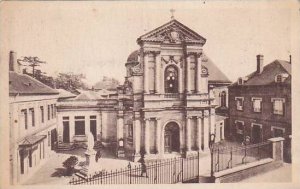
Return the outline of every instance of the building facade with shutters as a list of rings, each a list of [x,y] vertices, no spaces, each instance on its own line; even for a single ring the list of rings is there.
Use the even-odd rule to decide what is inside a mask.
[[[126,75],[124,84],[118,87],[116,95],[110,95],[110,99],[99,97],[94,90],[85,95],[81,94],[75,98],[58,102],[58,130],[60,143],[79,141],[85,142],[87,132],[92,132],[96,140],[101,140],[102,144],[107,146],[112,145],[118,147],[119,141],[124,142],[126,155],[133,156],[136,161],[143,152],[146,157],[163,157],[168,154],[179,154],[209,151],[209,135],[215,131],[215,110],[216,104],[214,91],[209,89],[209,83],[219,83],[218,87],[222,85],[228,85],[229,80],[213,63],[204,53],[203,49],[206,39],[173,18],[171,21],[139,37],[137,41],[140,48],[130,54],[125,65],[126,69]]]
[[[257,55],[257,70],[249,75],[248,76],[239,78],[238,81],[229,87],[229,101],[230,131],[231,137],[240,142],[244,141],[246,136],[249,136],[252,143],[258,143],[273,137],[284,137],[286,140],[286,145],[288,145],[289,137],[292,133],[291,120],[291,61],[276,60],[263,67],[263,55]]]
[[[27,75],[20,73],[20,66],[16,60],[16,52],[10,52],[9,91],[9,101],[10,149],[10,181],[12,184],[21,183],[27,179],[37,170],[39,166],[46,162],[49,157],[54,153],[55,144],[57,140],[57,133],[56,129],[57,125],[56,112],[56,107],[58,95],[57,91],[47,86],[33,78]]]

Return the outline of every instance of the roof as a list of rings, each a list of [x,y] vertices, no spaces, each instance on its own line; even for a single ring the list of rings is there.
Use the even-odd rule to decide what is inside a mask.
[[[32,135],[27,137],[18,145],[21,146],[31,146],[35,144],[45,138],[46,138],[46,135]]]
[[[137,62],[138,60],[139,51],[137,50],[133,51],[129,56],[128,55],[127,62]]]
[[[48,94],[46,95],[58,94],[58,91],[52,88],[33,78],[32,77],[25,74],[21,74],[14,72],[10,71],[9,74],[9,93],[12,94],[28,94],[30,95],[37,94],[43,95]]]
[[[266,85],[275,84],[275,79],[276,75],[286,73],[289,75],[287,79],[285,79],[283,83],[287,84],[291,84],[291,65],[288,61],[280,60],[274,60],[274,61],[265,66],[264,67],[262,73],[257,73],[256,71],[246,76],[247,80],[246,81],[245,80],[243,85],[249,86],[260,85]],[[233,85],[233,86],[238,85],[236,81]]]
[[[231,82],[228,78],[216,65],[207,55],[203,53],[202,64],[204,66],[208,69],[208,78],[209,84],[220,83],[225,83],[230,84]]]
[[[70,92],[65,90],[66,89],[56,89],[59,93],[59,98],[69,98],[76,97],[76,95]]]
[[[88,100],[88,101],[92,100],[105,99],[110,96],[108,95],[115,94],[117,93],[114,91],[109,91],[104,89],[104,90],[97,91],[89,90],[85,91],[81,90],[79,95],[75,98],[72,100],[76,100],[80,101],[85,100],[83,101]]]
[[[203,59],[202,65],[206,67],[208,70],[208,74],[209,72],[208,78],[209,84],[217,84],[215,83],[221,84],[219,83],[226,84],[231,84],[231,82],[225,74],[218,68],[214,62],[203,53]],[[137,61],[138,59],[138,50],[134,50],[129,56],[127,60],[127,62],[133,61]]]

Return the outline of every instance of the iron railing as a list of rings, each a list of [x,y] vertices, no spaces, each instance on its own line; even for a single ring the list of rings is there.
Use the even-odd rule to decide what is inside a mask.
[[[213,155],[212,160],[213,158],[212,164],[213,162],[213,172],[217,172],[235,167],[241,165],[252,162],[257,161],[261,159],[270,158],[272,157],[272,147],[271,142],[267,141],[267,142],[260,143],[237,147],[215,147],[212,149]]]
[[[194,155],[186,158],[176,158],[161,160],[157,160],[146,163],[147,177],[145,173],[141,177],[142,169],[142,165],[137,165],[133,166],[129,163],[128,167],[119,170],[111,171],[105,171],[97,172],[93,175],[89,175],[88,177],[84,178],[79,177],[75,178],[73,177],[69,182],[69,184],[73,185],[88,184],[86,185],[101,184],[171,184],[175,183],[188,181],[199,177],[199,152],[198,155]]]

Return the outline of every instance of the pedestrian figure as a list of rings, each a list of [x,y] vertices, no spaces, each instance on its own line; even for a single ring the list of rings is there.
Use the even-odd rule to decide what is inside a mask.
[[[101,152],[102,151],[98,150],[95,157],[97,159],[95,159],[97,163],[99,161],[97,160],[101,158]]]
[[[144,158],[144,156],[142,153],[141,159],[139,161],[141,164],[141,175],[139,176],[143,177],[145,173],[146,177],[147,178],[148,178],[147,171],[147,169]]]

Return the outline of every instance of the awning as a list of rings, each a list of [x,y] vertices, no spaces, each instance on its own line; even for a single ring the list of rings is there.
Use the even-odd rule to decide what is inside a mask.
[[[29,147],[33,145],[46,138],[46,135],[31,135],[33,136],[29,136],[24,139],[19,145],[19,147]]]

